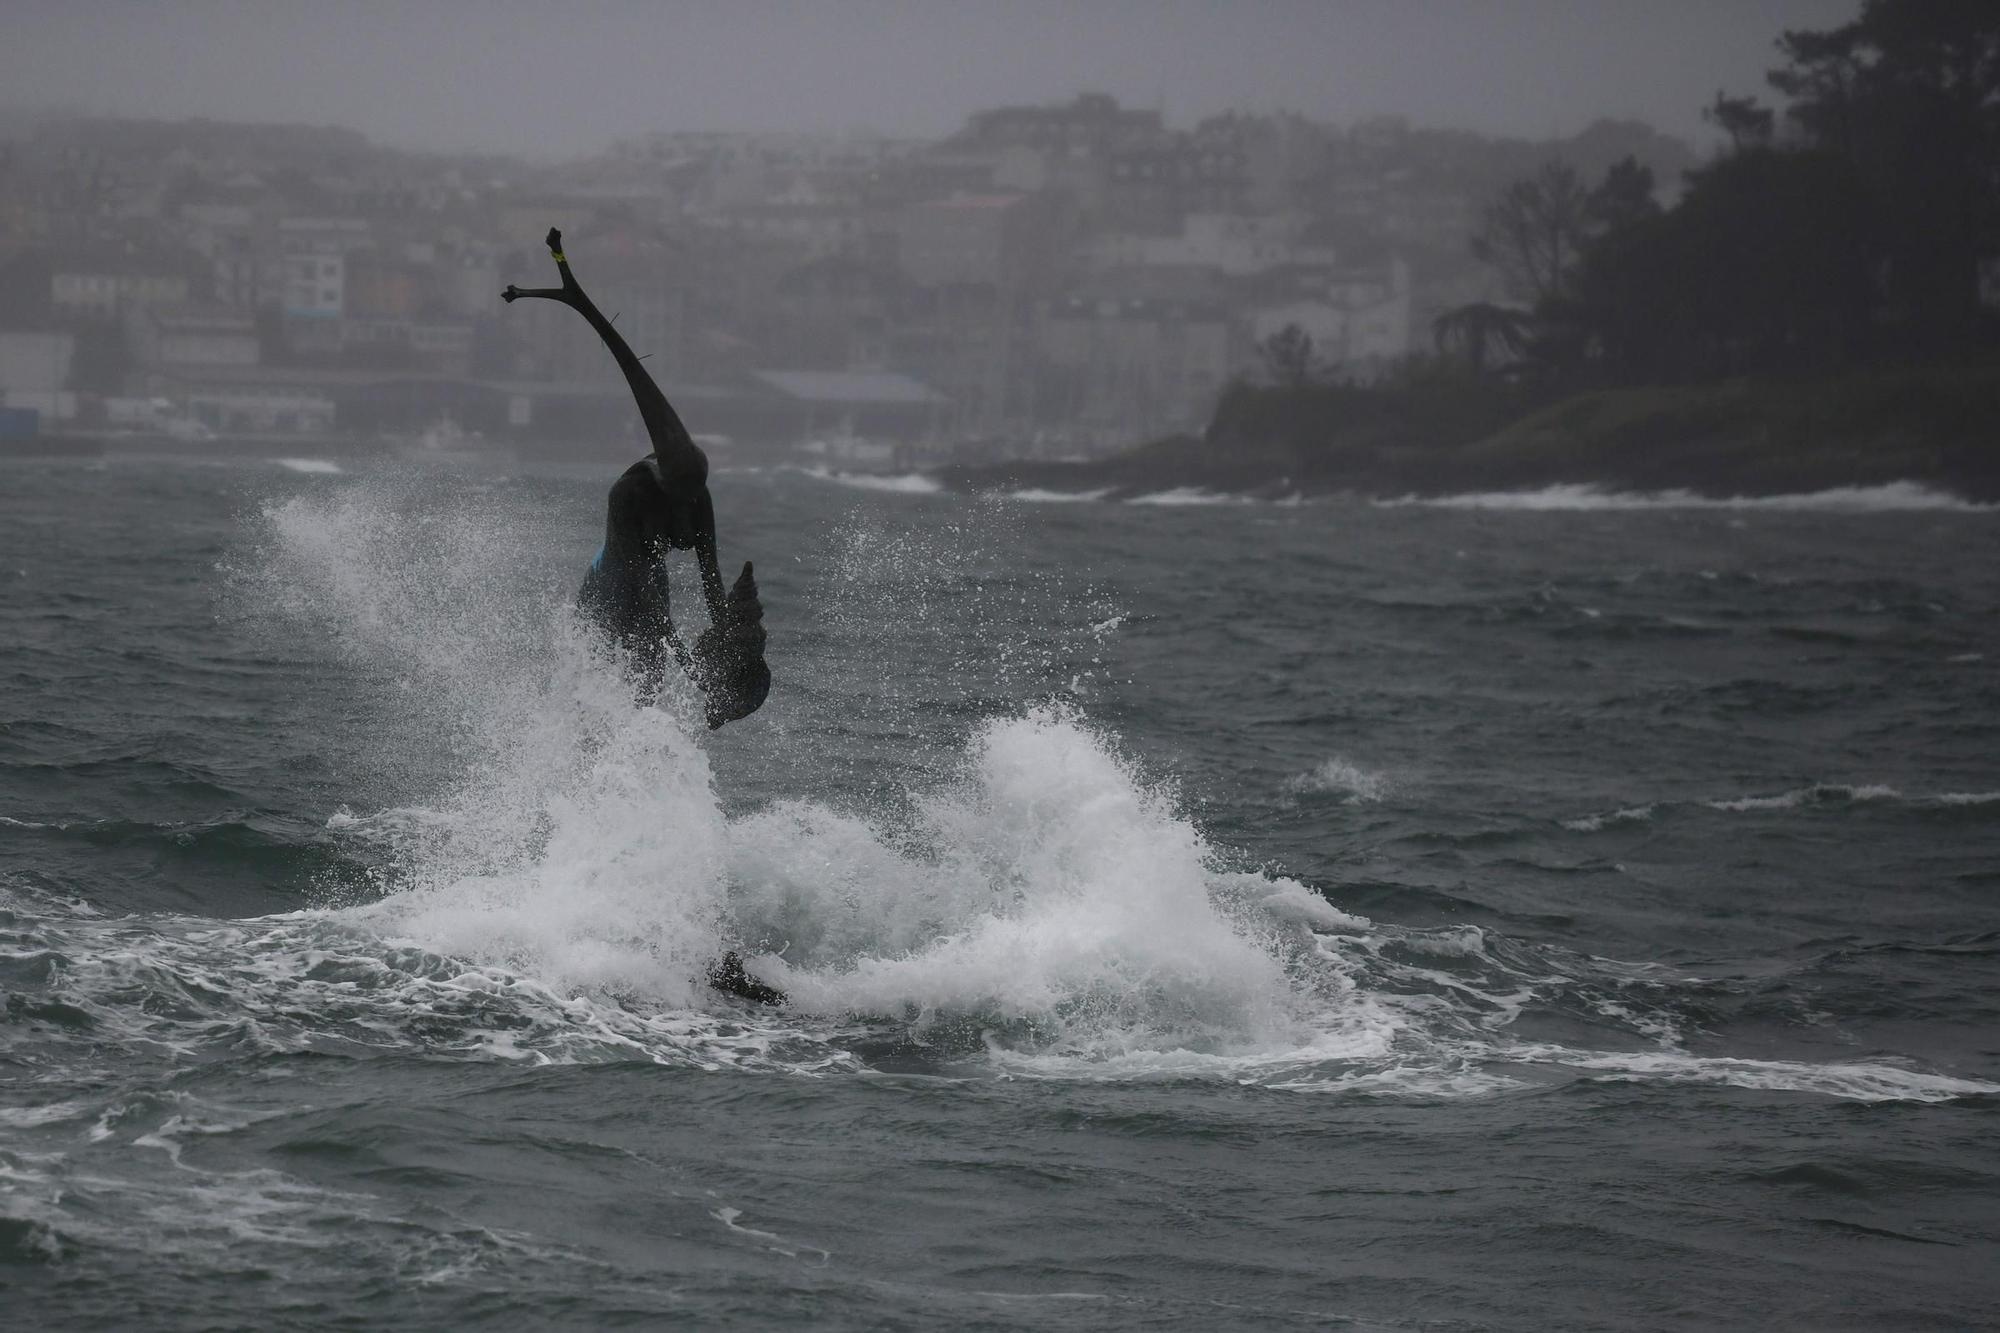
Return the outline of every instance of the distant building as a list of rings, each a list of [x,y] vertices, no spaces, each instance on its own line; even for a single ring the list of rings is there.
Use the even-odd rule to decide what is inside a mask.
[[[258,303],[260,291],[257,237],[261,229],[257,210],[247,202],[193,202],[182,205],[179,211],[180,226],[191,247],[209,262],[212,298],[217,305],[242,310],[252,310]]]
[[[412,321],[407,328],[410,363],[413,368],[448,375],[467,375],[472,369],[475,339],[473,324],[462,321]]]
[[[1398,259],[1381,268],[1337,273],[1320,283],[1317,293],[1257,307],[1249,315],[1251,342],[1260,343],[1290,326],[1297,326],[1312,339],[1316,357],[1331,371],[1350,378],[1369,379],[1412,350],[1413,297],[1408,266]]]
[[[159,370],[222,366],[255,366],[261,361],[259,339],[252,317],[233,311],[213,309],[178,308],[148,310],[131,320],[132,347],[141,368]]]
[[[1301,239],[1308,219],[1302,214],[1259,215],[1196,213],[1185,216],[1178,232],[1168,235],[1121,232],[1103,234],[1086,248],[1087,259],[1101,267],[1182,267],[1210,269],[1229,276],[1244,276],[1286,266],[1333,266],[1337,255],[1331,247],[1307,245]]]
[[[336,410],[332,398],[308,388],[276,384],[251,386],[196,386],[186,394],[188,417],[221,434],[323,434],[334,429]]]
[[[364,319],[407,319],[417,316],[430,298],[434,285],[431,265],[399,261],[374,251],[362,251],[345,256],[341,266],[341,314]]]
[[[1100,155],[1119,143],[1158,134],[1164,129],[1160,112],[1122,108],[1114,97],[1099,93],[1082,93],[1065,104],[1001,107],[974,113],[952,142],[968,147],[995,148],[1018,146],[1054,151],[1066,156]]]
[[[75,395],[67,389],[76,343],[75,335],[65,332],[0,330],[0,406],[38,410],[44,419],[61,420],[75,415]]]
[[[262,366],[186,366],[151,377],[155,393],[185,405],[186,418],[220,434],[320,434],[334,429],[337,406],[328,385],[339,382],[338,373]]]
[[[1101,427],[1117,426],[1136,433],[1197,427],[1207,419],[1232,367],[1231,319],[1221,306],[1176,301],[1078,298],[1047,303],[1040,312],[1036,343],[1043,367],[1038,415],[1047,420]]]
[[[891,337],[892,361],[944,395],[951,403],[943,425],[953,435],[994,434],[1023,419],[1032,408],[1032,394],[1027,372],[1032,365],[1031,330],[1027,317],[1032,299],[1014,287],[981,282],[913,288],[900,306]]]
[[[111,323],[149,308],[184,305],[201,292],[200,276],[203,266],[199,257],[188,252],[130,246],[103,245],[54,255],[50,268],[50,303],[52,313],[60,318]]]
[[[1053,223],[1047,201],[1037,196],[1014,193],[958,194],[917,204],[902,211],[897,224],[898,264],[912,282],[926,287],[981,285],[1010,288],[1031,285],[1047,272]]]
[[[344,341],[339,322],[346,310],[346,288],[349,256],[372,245],[371,227],[365,219],[294,217],[279,222],[279,243],[282,266],[281,304],[286,343],[295,353],[328,354],[338,353]]]
[[[890,372],[841,372],[762,370],[753,376],[784,404],[790,432],[796,439],[818,436],[832,462],[881,462],[887,457],[871,457],[855,452],[854,437],[909,441],[935,433],[948,400],[908,375]]]
[[[791,249],[805,261],[861,252],[866,229],[863,214],[848,205],[824,202],[764,202],[727,209],[713,216],[714,224],[724,230]]]
[[[1249,153],[1234,125],[1220,123],[1192,134],[1164,132],[1146,139],[1120,144],[1109,153],[1104,211],[1112,225],[1131,230],[1172,230],[1190,213],[1244,213],[1250,193]]]
[[[447,375],[464,375],[470,373],[474,346],[473,326],[467,321],[423,320],[400,316],[349,317],[339,322],[341,359],[348,365]]]
[[[794,367],[836,370],[877,370],[890,365],[892,332],[906,281],[890,267],[836,254],[795,268],[780,277],[775,290],[772,326],[762,341],[771,358]]]

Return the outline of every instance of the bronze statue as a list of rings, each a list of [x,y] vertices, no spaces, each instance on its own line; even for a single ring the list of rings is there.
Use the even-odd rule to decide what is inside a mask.
[[[562,250],[561,231],[551,228],[545,239],[563,282],[559,288],[522,289],[509,284],[502,299],[539,298],[561,302],[581,314],[608,347],[630,386],[654,450],[623,473],[609,491],[605,541],[587,573],[578,600],[585,613],[625,649],[638,675],[641,697],[650,700],[661,686],[668,652],[705,695],[708,726],[714,728],[749,715],[762,705],[770,686],[762,608],[750,562],[746,561],[735,584],[725,593],[718,562],[714,512],[707,484],[708,460],[631,348],[580,287]],[[680,640],[671,618],[664,558],[670,549],[694,552],[711,622],[690,649]]]

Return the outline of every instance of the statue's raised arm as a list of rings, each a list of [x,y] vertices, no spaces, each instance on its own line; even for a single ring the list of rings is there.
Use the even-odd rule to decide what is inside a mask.
[[[563,284],[556,288],[522,289],[510,284],[501,295],[510,305],[515,299],[530,298],[555,300],[579,312],[606,345],[631,388],[655,453],[665,470],[678,474],[684,470],[697,471],[704,482],[707,474],[707,460],[662,392],[612,322],[605,317],[578,282],[563,250],[561,230],[552,227],[544,238]]]

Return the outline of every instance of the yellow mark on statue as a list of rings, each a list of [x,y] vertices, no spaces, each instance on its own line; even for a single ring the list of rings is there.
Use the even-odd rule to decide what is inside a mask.
[[[560,251],[552,251],[552,256],[556,263],[566,263],[566,256]]]

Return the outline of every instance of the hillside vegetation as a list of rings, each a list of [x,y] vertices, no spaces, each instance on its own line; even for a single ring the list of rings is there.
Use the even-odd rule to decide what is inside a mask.
[[[1176,436],[1090,463],[1019,463],[946,470],[947,483],[970,490],[1040,487],[1136,493],[1184,486],[1238,493],[1441,494],[1568,483],[1637,490],[1684,489],[1711,495],[1778,494],[1909,480],[1979,498],[2000,500],[2000,364],[1984,363],[1817,378],[1591,390],[1545,402],[1530,390],[1498,382],[1417,382],[1388,387],[1314,385],[1235,388],[1225,395],[1204,437]]]

